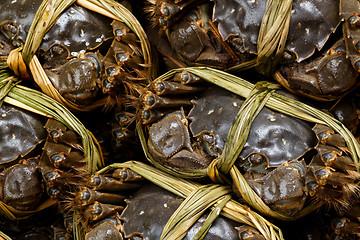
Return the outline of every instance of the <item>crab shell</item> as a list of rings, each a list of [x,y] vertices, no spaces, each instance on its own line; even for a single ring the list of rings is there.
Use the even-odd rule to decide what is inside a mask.
[[[2,133],[0,137],[0,141],[1,145],[0,150],[0,164],[3,167],[9,166],[8,165],[20,157],[24,156],[30,152],[40,143],[46,138],[46,132],[43,127],[45,123],[45,119],[38,115],[28,111],[12,106],[5,104],[4,103],[0,109],[0,129],[2,129]]]
[[[264,155],[268,162],[268,167],[273,167],[278,166],[287,161],[298,158],[311,148],[316,145],[316,138],[308,123],[292,117],[286,116],[283,114],[271,111],[267,108],[263,108],[252,124],[250,132],[240,156],[243,158],[255,153],[260,153]],[[224,147],[226,139],[232,123],[242,104],[242,100],[236,95],[219,88],[211,88],[201,97],[193,101],[194,106],[188,116],[191,121],[190,129],[194,137],[199,137],[204,134],[213,135],[215,140],[214,144],[209,146],[220,154]]]
[[[154,185],[147,184],[137,191],[132,198],[126,200],[127,206],[120,217],[124,220],[124,232],[125,237],[137,236],[141,236],[145,239],[159,239],[159,238],[166,223],[176,209],[181,203],[183,199]],[[204,239],[238,239],[238,235],[235,229],[236,223],[219,216],[214,222]],[[192,239],[200,228],[205,220],[203,215],[189,230],[184,239]]]
[[[101,44],[107,39],[112,36],[111,20],[108,18],[76,5],[72,5],[64,11],[56,22],[42,40],[41,48],[47,50],[53,43],[61,44],[69,48],[71,55],[76,55],[86,50],[95,48]],[[16,23],[19,27],[18,31],[20,39],[21,39],[25,42],[30,26],[40,5],[43,0],[33,0],[19,1],[5,0],[0,2],[0,7],[1,11],[0,16],[0,22],[10,20]]]
[[[295,56],[296,61],[300,62],[309,57],[317,50],[322,49],[329,37],[331,33],[335,31],[341,20],[339,13],[339,1],[333,0],[293,0],[289,32],[285,47],[285,49]],[[213,14],[213,21],[218,22],[218,29],[224,41],[231,41],[236,38],[238,42],[237,47],[239,51],[244,52],[257,53],[257,41],[261,23],[265,11],[266,1],[243,1],[239,0],[229,1],[214,0],[215,4]]]
[[[43,193],[43,189],[40,176],[35,166],[31,164],[25,163],[21,163],[8,168],[1,173],[1,185],[0,187],[1,191],[0,195],[2,201],[11,206],[19,210],[32,210],[36,208],[40,201]]]
[[[312,58],[299,63],[294,62],[290,63],[285,63],[279,64],[279,72],[283,75],[286,80],[284,83],[281,79],[276,79],[291,91],[307,96],[310,96],[316,99],[318,97],[323,100],[338,98],[353,88],[357,82],[358,72],[352,65],[347,53],[344,41],[341,39],[328,49],[323,48],[328,52],[318,54]]]

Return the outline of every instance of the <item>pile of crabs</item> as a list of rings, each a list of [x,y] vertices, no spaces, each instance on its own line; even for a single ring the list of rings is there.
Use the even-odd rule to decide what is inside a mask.
[[[85,239],[89,240],[112,239],[240,239],[244,240],[283,239],[360,239],[360,233],[360,137],[360,111],[358,83],[360,68],[360,0],[295,0],[291,1],[197,0],[158,0],[136,1],[96,0],[65,1],[59,0],[2,0],[0,6],[0,79],[17,74],[9,62],[11,54],[31,42],[29,33],[34,32],[33,19],[40,13],[52,14],[51,7],[67,2],[66,7],[42,38],[39,48],[30,55],[37,58],[47,82],[40,84],[27,61],[27,75],[19,74],[19,84],[54,97],[49,92],[56,92],[68,111],[84,125],[96,142],[102,163],[95,170],[89,167],[90,156],[82,135],[71,125],[59,118],[33,111],[6,98],[7,90],[2,84],[0,91],[0,237],[6,239]],[[195,221],[187,224],[185,234],[169,236],[169,221],[188,200],[188,195],[159,184],[160,175],[147,175],[133,167],[134,162],[200,189],[210,186],[221,186],[229,199],[244,207],[254,222],[229,217],[224,210],[206,230],[202,227],[214,213],[208,208],[199,212]],[[261,220],[255,224],[255,214],[272,226],[277,226],[277,233],[264,231]],[[112,13],[98,10],[100,5],[117,6]],[[304,112],[297,114],[293,112],[294,105]],[[120,18],[115,12],[120,9],[125,12]],[[270,46],[276,46],[274,51],[264,53]],[[234,175],[242,177],[236,182]],[[232,162],[228,167],[222,162]]]

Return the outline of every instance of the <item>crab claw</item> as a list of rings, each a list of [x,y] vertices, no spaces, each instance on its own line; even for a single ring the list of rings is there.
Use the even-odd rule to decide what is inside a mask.
[[[314,131],[318,139],[320,144],[328,144],[335,147],[342,148],[346,147],[345,141],[340,134],[335,134],[334,130],[333,130],[327,126],[322,124],[316,124],[313,128],[312,130]]]
[[[158,80],[153,81],[149,89],[154,92],[158,95],[175,94],[189,94],[198,92],[204,90],[204,87],[199,86],[195,86],[184,84],[178,83],[176,82],[164,81],[160,79],[156,79]]]
[[[306,188],[304,182],[303,177],[305,173],[306,169],[304,162],[298,161],[292,161],[292,162],[282,165],[278,167],[274,170],[262,177],[258,179],[252,180],[248,180],[249,185],[252,187],[265,202],[267,204],[272,208],[282,212],[290,216],[294,216],[303,208],[307,194]]]
[[[329,146],[324,145],[320,145],[316,147],[316,148],[319,154],[320,155],[314,156],[316,157],[320,157],[323,163],[326,166],[332,167],[339,170],[344,171],[356,171],[356,164],[354,163],[350,157],[346,156],[347,155],[342,156],[342,151],[339,151],[339,149]]]
[[[92,229],[85,235],[85,240],[95,240],[104,239],[119,240],[123,240],[123,236],[120,232],[120,224],[119,220],[111,219],[105,219],[97,225]]]
[[[3,202],[19,210],[32,210],[36,208],[40,202],[43,191],[40,177],[39,176],[36,167],[30,164],[24,163],[22,164],[17,164],[4,170],[0,175],[0,197]]]
[[[322,99],[321,100],[338,98],[351,89],[356,84],[356,80],[359,73],[352,67],[351,62],[347,57],[344,40],[339,40],[327,53],[325,56],[317,59],[310,63],[303,62],[299,63],[295,63],[280,67],[280,72],[285,78],[286,85],[293,91],[310,97]],[[341,71],[337,71],[337,69],[342,69]],[[338,81],[338,79],[342,79],[342,81]],[[335,69],[334,66],[338,66]]]
[[[130,169],[126,168],[120,168],[122,169],[117,169],[113,172],[112,177],[113,177],[122,181],[130,182],[131,181],[142,181],[146,179],[142,176],[138,174]]]
[[[104,175],[94,174],[89,181],[89,185],[93,186],[93,190],[101,190],[114,192],[127,190],[139,188],[141,186],[140,184],[124,182],[125,181],[120,181],[113,178],[102,176]]]
[[[101,203],[97,201],[95,201],[94,204],[91,205],[87,207],[84,213],[84,216],[86,220],[92,222],[105,218],[114,214],[118,212],[123,210],[124,208],[123,206],[119,206],[115,205]]]
[[[358,185],[354,183],[354,179],[350,176],[346,174],[336,172],[332,169],[328,167],[316,167],[310,166],[308,170],[305,175],[305,182],[309,195],[322,204],[329,206],[333,206],[337,211],[341,211],[350,207],[351,205],[351,197],[358,194],[360,189]]]
[[[341,218],[336,218],[332,220],[331,225],[332,229],[334,230],[335,234],[340,235],[359,235],[360,231],[360,224],[355,222],[350,221],[350,219],[343,217]]]
[[[104,193],[97,191],[91,189],[86,187],[83,187],[81,191],[77,193],[76,194],[75,199],[75,203],[79,205],[84,206],[89,205],[95,203],[95,201],[98,201],[104,203],[108,203],[113,204],[118,203],[122,203],[126,197],[123,196],[118,194],[110,193]]]

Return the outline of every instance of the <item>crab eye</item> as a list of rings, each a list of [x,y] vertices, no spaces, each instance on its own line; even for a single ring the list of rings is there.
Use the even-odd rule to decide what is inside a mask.
[[[123,28],[119,28],[121,29],[116,29],[115,32],[116,37],[120,38],[126,34],[126,30]]]
[[[66,50],[62,47],[58,45],[54,45],[50,50],[52,54],[62,55],[65,51]]]
[[[60,175],[57,171],[54,170],[54,171],[49,172],[44,175],[45,181],[50,182],[54,182],[58,177],[59,179]]]
[[[51,179],[55,178],[55,174],[52,172],[48,172],[50,173],[46,173],[44,176],[45,180],[47,181],[51,181]]]
[[[189,73],[182,73],[181,76],[181,80],[183,83],[187,83],[188,82],[190,78]]]
[[[331,173],[329,169],[325,168],[324,168],[320,170],[315,173],[315,175],[318,180],[321,186],[322,185],[326,185],[327,180],[329,177]]]
[[[113,86],[114,88],[114,85],[106,79],[103,81],[103,85],[104,89],[108,90],[107,91],[111,89]]]
[[[335,161],[337,155],[335,153],[329,152],[330,153],[326,153],[322,155],[322,157],[326,163],[330,163],[334,161]]]
[[[114,76],[117,72],[116,68],[114,67],[108,67],[106,70],[106,75],[113,78]]]
[[[127,179],[128,175],[127,171],[123,170],[121,171],[120,172],[120,180],[124,180]]]
[[[240,235],[240,239],[243,240],[250,239],[255,236],[254,235],[251,231],[250,231],[243,231]]]
[[[205,134],[202,135],[202,136],[204,140],[205,141],[209,143],[210,145],[214,145],[215,143],[215,137],[214,135],[205,133]]]
[[[115,139],[119,139],[123,138],[126,134],[123,129],[118,129],[112,132],[113,136]]]
[[[160,13],[161,12],[163,16],[169,16],[171,12],[170,9],[171,8],[169,8],[167,3],[163,3],[160,9]]]
[[[131,116],[128,115],[123,113],[118,113],[120,114],[116,114],[115,117],[118,123],[122,126],[123,126],[131,121]]]
[[[321,143],[322,141],[322,143],[331,136],[331,133],[328,131],[324,131],[318,134],[318,136]]]
[[[348,220],[349,219],[343,218],[339,218],[335,219],[332,223],[332,227],[335,231],[336,234],[340,234],[341,232],[341,228],[342,230],[345,226]]]
[[[9,39],[14,39],[18,36],[19,32],[18,26],[17,26],[13,23],[9,21],[7,21],[6,24],[2,25],[0,31]]]
[[[252,154],[248,157],[249,161],[253,164],[257,164],[261,163],[265,161],[265,157],[261,154],[257,153],[254,153]]]

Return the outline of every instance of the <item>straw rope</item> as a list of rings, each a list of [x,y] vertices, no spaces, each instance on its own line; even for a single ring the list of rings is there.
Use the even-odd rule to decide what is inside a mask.
[[[227,184],[231,183],[228,177],[229,172],[233,183],[241,195],[250,205],[263,214],[283,220],[294,220],[303,216],[318,208],[320,205],[316,203],[312,203],[302,209],[300,213],[296,216],[288,216],[270,209],[254,191],[250,186],[237,168],[233,164],[239,155],[246,140],[250,129],[251,123],[263,106],[266,106],[275,111],[310,122],[323,124],[328,126],[341,135],[344,139],[350,152],[351,157],[355,163],[359,163],[360,150],[360,146],[356,139],[342,123],[325,113],[301,102],[274,93],[274,91],[279,85],[261,82],[254,85],[240,78],[219,70],[203,67],[191,67],[193,68],[174,69],[158,77],[158,79],[167,80],[171,80],[178,72],[187,71],[207,81],[224,88],[246,99],[240,110],[231,128],[223,151],[220,157],[214,160],[207,169],[188,170],[184,170],[160,164],[152,157],[147,147],[147,141],[142,127],[138,126],[138,131],[144,151],[148,159],[153,165],[162,170],[176,176],[186,178],[203,178],[207,175],[215,182]]]
[[[26,65],[21,54],[22,49],[21,47],[15,49],[10,52],[8,57],[7,60],[7,64],[8,66],[16,75],[21,77],[22,78],[30,78],[29,74],[28,74]]]
[[[76,2],[80,5],[90,10],[97,12],[110,18],[124,22],[136,34],[140,41],[145,64],[148,69],[149,76],[154,78],[157,72],[156,66],[152,57],[150,43],[145,33],[140,24],[130,11],[114,0],[44,0],[39,8],[31,25],[23,48],[14,49],[10,53],[7,60],[8,67],[13,70],[16,75],[22,78],[30,78],[30,72],[35,82],[42,90],[42,91],[73,111],[90,111],[104,105],[107,101],[105,97],[96,101],[90,105],[81,105],[70,101],[63,97],[50,80],[41,65],[35,54],[39,47],[43,38],[53,25],[64,10]]]
[[[199,230],[197,237],[203,236],[216,218],[216,216],[220,214],[234,221],[248,225],[255,228],[268,240],[282,240],[283,238],[281,230],[260,215],[252,211],[249,207],[245,206],[230,198],[230,191],[229,187],[223,186],[218,184],[202,185],[185,179],[179,178],[153,167],[137,161],[130,161],[123,163],[115,163],[107,166],[96,173],[103,174],[113,169],[122,168],[128,168],[155,184],[181,197],[185,198],[185,200],[173,215],[166,228],[163,232],[163,239],[180,239],[189,227],[194,220],[200,217],[201,214],[195,214],[200,211],[204,211],[210,207],[211,211],[207,221],[203,228]]]
[[[292,5],[293,1],[291,0],[267,0],[265,11],[260,28],[257,43],[257,58],[234,66],[227,69],[226,71],[232,72],[237,71],[242,71],[254,67],[261,73],[268,76],[271,76],[275,70],[277,62],[282,58],[289,29],[290,23]]]

